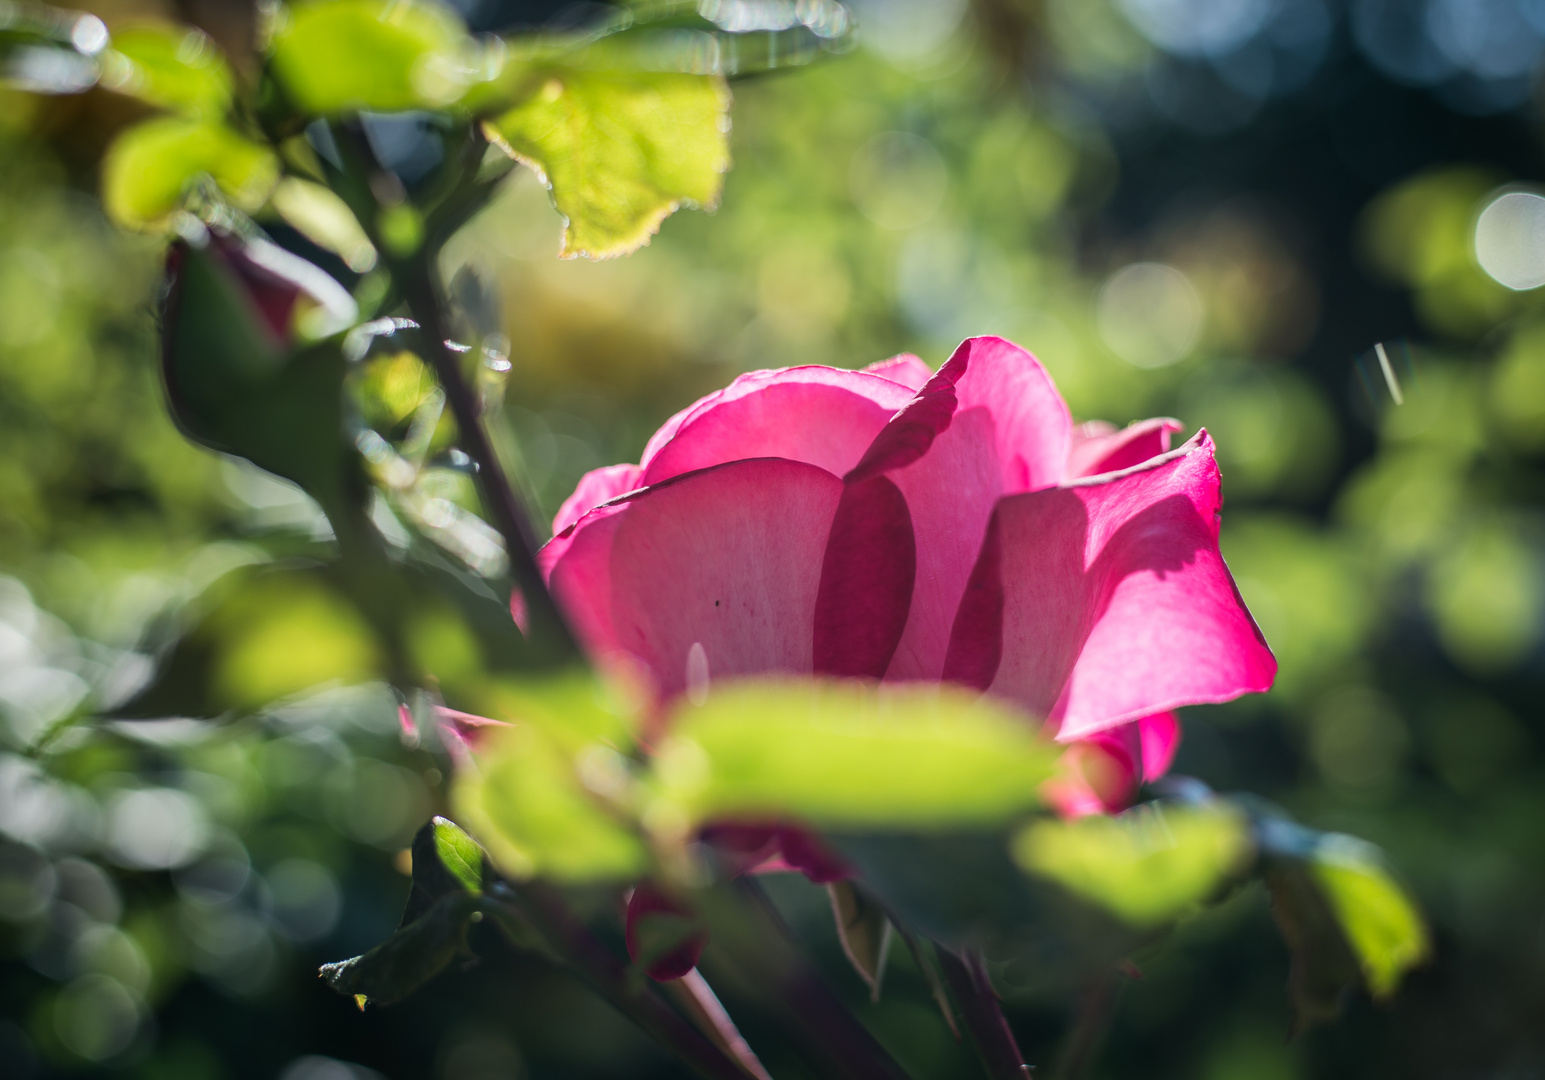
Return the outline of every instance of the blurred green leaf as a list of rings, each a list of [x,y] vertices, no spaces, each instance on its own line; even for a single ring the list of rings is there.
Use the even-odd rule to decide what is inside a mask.
[[[640,703],[629,699],[625,686],[605,681],[587,668],[575,668],[539,676],[493,680],[481,687],[475,707],[489,715],[516,723],[540,727],[548,739],[569,752],[579,753],[594,745],[625,747],[631,745]]]
[[[545,877],[564,882],[619,881],[636,877],[647,865],[647,852],[639,838],[605,810],[581,784],[575,755],[562,750],[538,725],[529,723],[489,729],[479,738],[475,768],[460,771],[451,795],[456,815],[488,851],[501,870],[515,878]]]
[[[248,594],[222,610],[224,647],[214,665],[212,681],[216,701],[227,707],[250,710],[332,682],[359,683],[377,677],[381,671],[379,647],[371,628],[349,602],[334,591],[295,575],[282,580],[270,579],[265,587]]]
[[[662,799],[694,822],[723,818],[793,817],[820,827],[866,827],[893,830],[993,824],[1039,805],[1038,786],[1054,771],[1055,751],[1028,719],[989,699],[954,688],[914,685],[892,687],[841,681],[760,680],[716,685],[705,704],[682,706],[654,765]]]
[[[280,11],[272,37],[270,66],[293,104],[312,115],[332,115],[364,109],[388,111],[443,107],[459,99],[470,81],[469,52],[474,46],[457,11],[435,0],[310,0]]]
[[[293,177],[287,177],[278,184],[271,196],[271,205],[283,219],[315,243],[339,256],[356,273],[366,273],[376,265],[377,253],[364,230],[345,202],[331,190],[319,184]]]
[[[1429,952],[1428,934],[1414,902],[1386,869],[1378,849],[1352,837],[1334,834],[1324,837],[1309,860],[1310,872],[1324,895],[1357,960],[1366,985],[1374,998],[1388,998],[1408,971],[1425,960]]]
[[[729,91],[718,77],[673,73],[644,73],[555,69],[534,81],[535,90],[527,100],[484,124],[489,139],[540,174],[550,187],[554,205],[567,220],[561,257],[605,258],[626,254],[646,243],[667,216],[684,204],[711,210],[717,205],[724,173],[729,166],[728,137]]]
[[[1148,804],[1115,817],[1093,816],[1071,821],[1041,821],[1028,826],[1014,839],[1012,851],[1020,866],[1100,904],[1134,926],[1152,926],[1173,919],[1214,894],[1250,853],[1248,825],[1242,815],[1221,806],[1171,806]]]
[[[280,165],[277,157],[268,149],[217,123],[176,117],[160,117],[142,122],[122,132],[108,149],[102,167],[102,201],[109,217],[123,227],[147,230],[163,229],[197,179],[207,174],[237,208],[252,211],[264,204],[279,178]]]
[[[469,953],[465,938],[469,919],[478,908],[479,898],[464,892],[457,892],[442,897],[417,919],[393,933],[386,941],[363,955],[348,960],[322,965],[320,974],[330,987],[342,995],[354,997],[362,1010],[367,1003],[390,1004],[401,1000],[442,971],[452,960]]]
[[[230,107],[234,82],[232,73],[215,43],[200,30],[167,24],[147,23],[120,29],[113,35],[112,46],[99,57],[103,67],[102,86],[140,99],[154,106],[189,115],[217,119]]]

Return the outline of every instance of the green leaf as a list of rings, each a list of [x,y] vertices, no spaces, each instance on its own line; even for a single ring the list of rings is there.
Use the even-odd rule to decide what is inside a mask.
[[[575,753],[567,753],[536,724],[524,723],[489,730],[479,743],[476,768],[460,772],[451,795],[457,817],[485,847],[503,872],[520,880],[540,876],[565,882],[620,881],[639,876],[647,864],[647,853],[640,839],[611,814],[580,783]],[[593,754],[614,753],[603,747],[595,747]]]
[[[435,850],[439,861],[465,890],[477,896],[482,890],[482,868],[483,860],[481,850],[468,834],[453,822],[443,817],[435,817],[431,823]]]
[[[218,580],[184,615],[189,625],[160,658],[154,678],[132,698],[110,712],[116,718],[211,717],[232,711],[243,713],[327,683],[357,684],[384,676],[382,643],[340,587],[334,567],[283,564],[237,569]]]
[[[994,701],[956,688],[918,685],[886,686],[830,680],[758,680],[716,685],[705,704],[682,708],[654,764],[662,810],[693,822],[726,818],[759,819],[793,817],[819,827],[895,830],[981,825],[1003,821],[1039,805],[1038,787],[1053,771],[1056,751],[1027,718]]]
[[[361,956],[321,966],[319,973],[329,986],[342,995],[355,998],[362,1009],[367,1002],[390,1004],[401,1000],[439,973],[455,959],[468,954],[465,937],[468,923],[479,907],[479,898],[461,892],[446,895],[436,902],[420,917],[396,931],[383,943]]]
[[[844,953],[870,990],[871,1000],[878,1001],[888,954],[894,932],[891,922],[881,907],[848,880],[827,883],[827,891],[831,902],[836,928]]]
[[[1014,838],[1012,851],[1019,866],[1103,906],[1133,926],[1153,926],[1175,918],[1216,892],[1222,883],[1240,867],[1250,852],[1250,835],[1245,817],[1222,806],[1168,806],[1149,804],[1115,817],[1092,816],[1072,821],[1041,821],[1028,826]]]
[[[313,0],[281,10],[272,33],[270,67],[293,104],[310,115],[332,115],[361,110],[395,111],[442,107],[459,99],[471,81],[470,56],[475,46],[455,10],[434,0]]]
[[[481,895],[483,883],[483,857],[481,849],[458,825],[443,817],[436,816],[418,829],[411,846],[412,887],[399,924],[399,930],[420,918],[444,897],[458,894]]]
[[[107,215],[118,224],[132,229],[157,230],[164,228],[198,178],[208,175],[233,204],[242,210],[255,210],[265,202],[279,179],[279,159],[267,148],[249,140],[222,124],[177,117],[161,117],[142,122],[122,132],[108,149],[102,167],[102,198]]]
[[[1323,893],[1356,958],[1369,992],[1376,998],[1386,998],[1394,992],[1405,973],[1426,959],[1430,948],[1426,928],[1413,901],[1387,871],[1377,847],[1352,837],[1333,834],[1324,837],[1310,859],[1310,872]]]
[[[728,91],[722,79],[713,76],[553,68],[532,80],[534,91],[526,101],[484,123],[489,139],[540,174],[549,185],[555,207],[566,219],[562,257],[604,258],[626,254],[646,243],[667,216],[684,204],[711,210],[716,206],[728,166]]]
[[[103,68],[102,86],[175,112],[215,119],[224,114],[231,104],[234,78],[222,54],[209,37],[199,30],[166,24],[148,23],[121,29],[113,35],[112,46],[99,57]]]

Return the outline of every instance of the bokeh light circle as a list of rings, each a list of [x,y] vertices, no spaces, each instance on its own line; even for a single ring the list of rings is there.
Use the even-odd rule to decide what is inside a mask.
[[[1096,308],[1097,324],[1102,340],[1118,356],[1137,367],[1156,368],[1175,363],[1190,353],[1199,338],[1203,313],[1200,299],[1186,275],[1170,265],[1142,261],[1123,268],[1110,277],[1100,290]]]
[[[1519,291],[1531,290],[1545,284],[1545,197],[1530,192],[1512,191],[1493,198],[1478,217],[1473,235],[1476,258],[1488,275],[1508,288]]]

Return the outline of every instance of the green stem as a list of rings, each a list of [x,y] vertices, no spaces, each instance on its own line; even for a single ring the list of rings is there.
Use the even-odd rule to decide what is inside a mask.
[[[940,946],[936,952],[943,975],[958,1006],[968,1032],[988,1076],[994,1080],[1026,1080],[1031,1074],[1002,1010],[981,958],[978,954],[968,952],[960,955]]]

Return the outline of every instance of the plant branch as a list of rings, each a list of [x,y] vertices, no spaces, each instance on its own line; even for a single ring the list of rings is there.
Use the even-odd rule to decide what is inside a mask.
[[[941,947],[936,952],[944,977],[958,1005],[967,1030],[989,1077],[993,1080],[1026,1080],[1031,1074],[1002,1010],[980,955],[970,952],[960,955]]]

